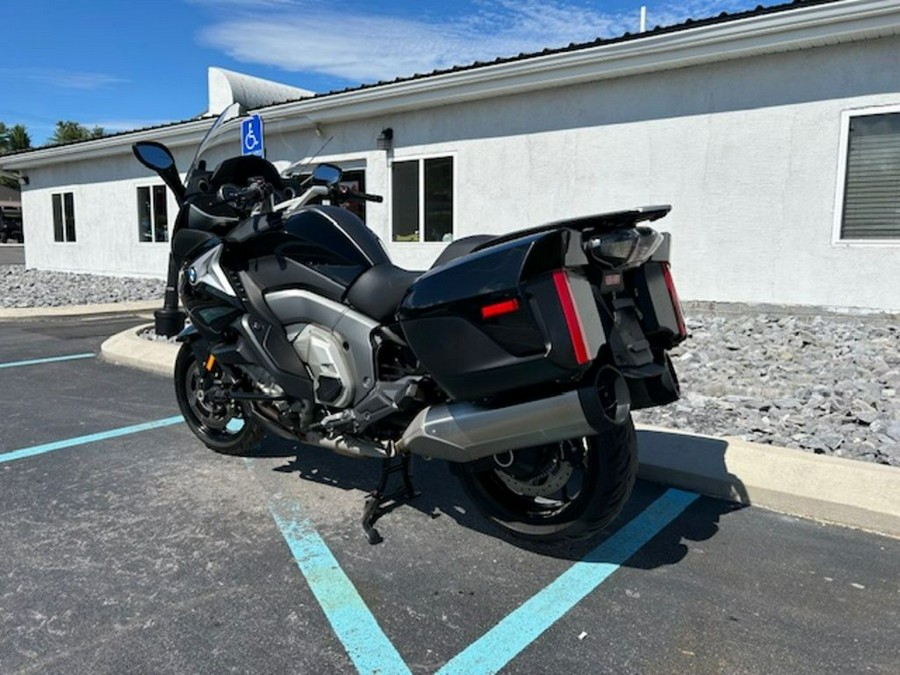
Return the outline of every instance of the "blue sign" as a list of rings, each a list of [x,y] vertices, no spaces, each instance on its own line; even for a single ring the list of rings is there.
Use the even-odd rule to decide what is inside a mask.
[[[253,115],[242,121],[241,126],[242,155],[256,155],[264,158],[263,125],[262,118],[258,115]]]

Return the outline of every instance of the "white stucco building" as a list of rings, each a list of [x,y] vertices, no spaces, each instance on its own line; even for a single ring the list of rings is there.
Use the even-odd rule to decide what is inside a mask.
[[[900,4],[894,0],[815,0],[687,25],[323,95],[290,88],[266,90],[267,100],[292,100],[263,108],[248,79],[211,75],[211,109],[221,108],[231,97],[257,109],[264,119],[269,160],[300,160],[331,137],[318,159],[340,164],[370,192],[384,194],[385,204],[367,204],[366,222],[385,242],[395,264],[423,269],[440,253],[448,236],[505,232],[553,220],[645,204],[671,203],[674,211],[658,225],[673,234],[673,266],[683,299],[900,310]],[[167,250],[166,231],[174,219],[175,202],[131,155],[131,143],[150,138],[170,145],[183,172],[211,119],[207,118],[0,158],[0,166],[28,176],[22,195],[26,224],[26,263],[29,268],[165,276]],[[394,132],[390,149],[379,149],[378,139],[387,128]]]

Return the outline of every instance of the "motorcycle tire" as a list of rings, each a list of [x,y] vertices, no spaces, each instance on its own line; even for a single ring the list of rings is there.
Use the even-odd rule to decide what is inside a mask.
[[[189,344],[183,343],[176,358],[174,378],[176,398],[180,409],[189,428],[209,449],[221,454],[240,456],[245,456],[253,452],[258,446],[264,434],[263,430],[241,406],[242,414],[236,415],[227,406],[207,404],[198,394],[201,380],[200,368],[193,350]]]
[[[588,538],[614,520],[630,497],[636,478],[638,466],[636,436],[630,415],[626,422],[600,435],[518,450],[462,466],[458,474],[463,489],[480,511],[497,525],[514,536],[531,540],[546,541]]]

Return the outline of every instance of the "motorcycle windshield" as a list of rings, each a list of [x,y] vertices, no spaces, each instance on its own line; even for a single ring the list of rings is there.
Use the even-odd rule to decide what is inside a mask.
[[[315,158],[332,138],[322,141],[319,133],[309,128],[293,129],[282,120],[269,122],[263,111],[260,115],[262,119],[265,138],[255,139],[265,148],[265,156],[284,176],[310,173]],[[240,103],[233,103],[223,110],[207,132],[198,147],[186,177],[186,184],[190,183],[196,172],[212,171],[224,160],[241,154],[247,139],[243,138],[242,122],[250,116],[243,112]]]
[[[232,103],[223,110],[207,132],[198,147],[190,167],[186,175],[186,183],[189,183],[204,160],[204,155],[213,147],[219,144],[228,131],[232,131],[236,126],[239,130],[240,124],[233,122],[242,116],[240,103]]]

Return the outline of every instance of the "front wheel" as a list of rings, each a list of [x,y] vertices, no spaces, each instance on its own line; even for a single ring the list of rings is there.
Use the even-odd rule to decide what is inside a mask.
[[[236,402],[215,402],[209,394],[208,384],[215,378],[205,378],[190,343],[183,343],[176,358],[174,378],[176,400],[189,428],[207,447],[216,452],[229,455],[247,455],[258,446],[264,432],[241,405]]]
[[[459,476],[463,488],[479,509],[497,525],[516,536],[534,540],[553,540],[588,537],[602,529],[617,516],[630,496],[637,474],[637,448],[635,431],[630,416],[623,424],[599,435],[526,448],[504,453],[462,467]]]

